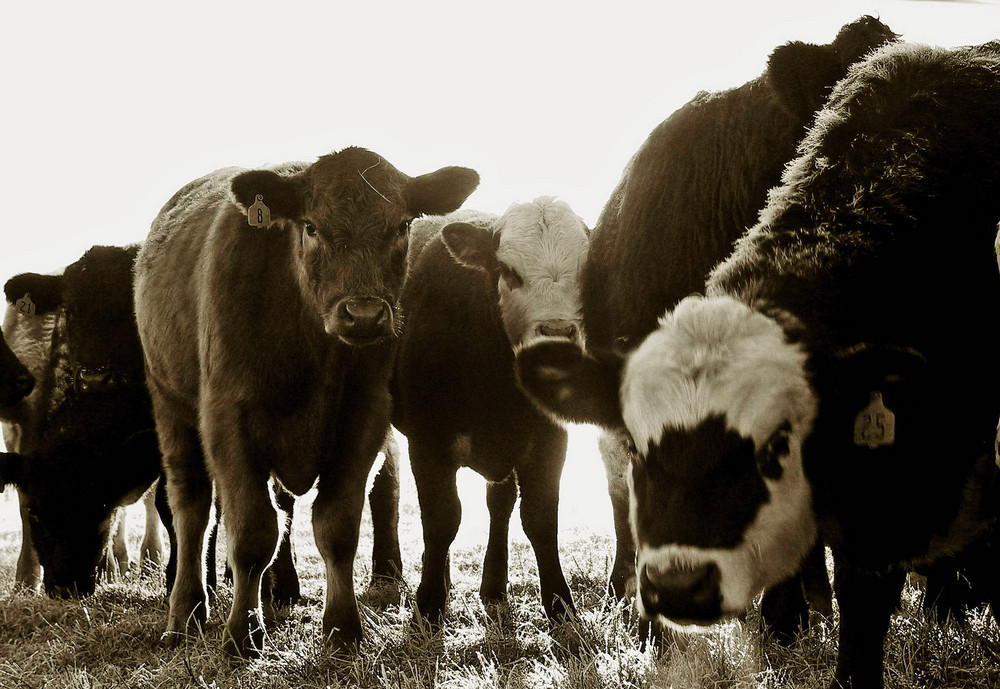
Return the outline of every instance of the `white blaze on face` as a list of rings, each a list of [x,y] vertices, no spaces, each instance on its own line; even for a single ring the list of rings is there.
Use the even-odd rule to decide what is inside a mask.
[[[505,329],[512,344],[519,345],[538,335],[557,334],[558,330],[573,326],[573,340],[581,337],[579,275],[589,247],[586,225],[565,203],[549,197],[541,197],[531,202],[513,205],[496,221],[495,230],[501,234],[496,256],[501,265],[501,277],[499,281],[500,307]]]
[[[627,361],[620,393],[624,419],[640,455],[646,457],[652,445],[658,445],[664,430],[692,429],[709,417],[723,417],[728,428],[751,440],[759,451],[783,424],[789,424],[788,455],[781,457],[781,476],[776,480],[763,478],[769,496],[743,534],[743,541],[734,549],[701,549],[688,544],[644,542],[642,533],[637,533],[639,572],[647,563],[661,569],[697,566],[714,561],[721,573],[722,613],[735,614],[745,610],[760,591],[794,573],[816,538],[816,527],[811,504],[811,490],[802,470],[801,446],[811,429],[817,405],[804,369],[806,356],[797,345],[787,343],[779,323],[728,297],[688,297],[660,321],[660,325]],[[632,490],[633,518],[638,506]],[[706,463],[718,459],[705,456]]]

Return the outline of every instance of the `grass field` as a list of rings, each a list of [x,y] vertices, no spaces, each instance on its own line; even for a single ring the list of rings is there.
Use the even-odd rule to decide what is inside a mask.
[[[232,593],[223,585],[204,634],[175,649],[160,645],[166,612],[162,575],[130,575],[124,582],[102,585],[94,596],[82,601],[57,601],[13,591],[14,568],[20,537],[15,498],[10,490],[0,498],[0,688],[177,687],[270,687],[515,688],[555,687],[624,689],[628,687],[723,688],[825,688],[831,680],[836,654],[837,620],[817,620],[813,629],[789,649],[760,639],[753,610],[744,620],[666,645],[661,654],[638,643],[634,617],[604,594],[614,544],[603,474],[590,431],[583,431],[572,440],[560,514],[563,563],[581,618],[550,631],[539,604],[534,556],[517,523],[512,528],[509,609],[487,615],[477,596],[486,531],[483,482],[472,474],[462,474],[463,525],[452,551],[453,588],[446,627],[436,635],[410,626],[411,600],[418,582],[422,541],[413,479],[404,467],[400,532],[405,570],[400,605],[384,604],[385,591],[366,592],[361,601],[367,636],[357,656],[347,660],[328,657],[320,640],[323,567],[312,541],[307,494],[297,512],[294,530],[304,601],[283,613],[280,623],[270,630],[266,652],[251,663],[227,657],[221,650],[222,625]],[[887,645],[887,687],[907,689],[941,687],[980,689],[1000,686],[1000,633],[987,610],[974,610],[965,624],[936,624],[920,612],[920,588],[908,586]],[[370,525],[366,511],[356,568],[358,590],[365,592],[370,569]],[[132,551],[136,552],[142,525],[139,509],[130,514]]]

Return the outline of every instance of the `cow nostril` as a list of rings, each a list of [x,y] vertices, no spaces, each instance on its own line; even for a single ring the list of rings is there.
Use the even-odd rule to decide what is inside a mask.
[[[34,388],[35,384],[35,380],[33,376],[29,374],[25,374],[18,377],[16,384],[18,391],[24,396],[28,396]]]

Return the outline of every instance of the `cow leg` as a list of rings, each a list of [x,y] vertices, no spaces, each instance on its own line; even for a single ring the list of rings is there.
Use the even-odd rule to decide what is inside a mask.
[[[761,620],[766,630],[773,635],[778,642],[787,645],[792,643],[799,632],[809,628],[810,605],[820,613],[828,617],[832,614],[832,595],[825,560],[825,547],[822,541],[817,541],[804,560],[798,573],[767,590],[763,595],[760,608]]]
[[[398,582],[402,580],[402,563],[398,532],[400,484],[399,469],[399,447],[390,428],[382,448],[384,459],[368,497],[373,526],[372,585],[382,580]]]
[[[416,595],[414,617],[415,621],[422,618],[435,625],[443,621],[444,611],[450,586],[449,549],[457,534],[461,520],[461,505],[457,488],[457,466],[453,461],[449,447],[411,438],[409,446],[410,459],[418,495],[424,543],[423,567]]]
[[[499,604],[506,598],[508,579],[509,557],[509,523],[518,494],[516,477],[513,472],[501,482],[491,482],[487,484],[486,498],[490,521],[489,528],[489,536],[484,559],[480,596],[484,604],[488,606]]]
[[[27,499],[18,487],[17,491],[22,528],[22,540],[15,572],[15,583],[35,593],[39,590],[41,582],[41,568],[37,553],[34,548],[31,536],[30,522],[27,505]]]
[[[208,603],[204,580],[205,534],[212,512],[212,484],[206,469],[197,430],[184,423],[182,413],[175,409],[152,387],[151,393],[166,482],[166,493],[176,548],[172,550],[171,559],[176,561],[176,572],[170,592],[169,614],[164,639],[169,645],[176,645],[193,626],[203,627],[208,614]],[[170,585],[170,572],[168,567],[167,578]]]
[[[226,461],[226,471],[215,471],[222,506],[223,518],[227,539],[227,560],[233,573],[233,602],[226,624],[225,647],[228,652],[243,657],[257,657],[263,646],[266,619],[274,619],[269,599],[266,613],[262,608],[261,586],[264,572],[269,566],[276,553],[280,536],[279,515],[272,501],[268,478],[244,469],[233,471],[235,464],[221,458],[222,451],[229,455],[237,443],[231,432],[227,437],[225,450],[221,445],[213,446],[212,459],[214,465]]]
[[[626,477],[631,460],[630,454],[619,436],[611,433],[602,432],[597,440],[602,460],[605,468],[616,536],[616,552],[608,587],[608,594],[619,600],[634,597],[636,590],[635,560],[636,550],[629,515],[629,490]]]
[[[516,471],[521,495],[521,506],[520,510],[522,526],[534,550],[538,566],[542,604],[551,622],[565,621],[575,613],[571,592],[565,580],[558,552],[558,508],[560,481],[567,447],[567,434],[564,429],[554,425],[538,433],[532,447],[534,456],[519,464]]]
[[[275,503],[280,511],[285,514],[284,525],[274,561],[265,573],[262,595],[269,599],[275,604],[281,606],[292,606],[301,599],[300,583],[295,566],[295,557],[291,534],[295,497],[275,482],[273,487],[274,491]]]
[[[156,503],[156,493],[159,483],[159,478],[144,495],[142,499],[145,515],[145,527],[143,540],[140,547],[140,569],[144,571],[157,569],[161,563],[163,547],[160,530],[161,521]]]
[[[348,467],[351,471],[328,477],[321,475],[312,511],[312,520],[316,545],[325,563],[326,577],[326,593],[323,618],[323,636],[336,652],[351,649],[360,645],[363,633],[354,586],[353,569],[358,543],[368,473],[374,460],[377,448],[372,450],[371,460],[365,464],[364,471],[358,471],[359,467]]]
[[[112,520],[109,558],[107,564],[107,573],[110,581],[116,581],[128,573],[129,563],[129,558],[127,544],[127,532],[126,511],[123,506],[113,510]]]
[[[884,643],[892,613],[896,609],[905,580],[905,573],[900,571],[880,575],[862,571],[838,562],[835,556],[834,588],[840,611],[839,651],[835,679],[831,685],[831,689],[879,689],[883,688]]]

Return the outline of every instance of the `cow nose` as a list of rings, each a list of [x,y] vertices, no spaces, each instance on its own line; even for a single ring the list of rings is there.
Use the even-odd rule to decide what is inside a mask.
[[[564,338],[572,340],[576,339],[578,331],[577,325],[571,321],[556,319],[541,322],[538,328],[538,333],[543,336]]]
[[[349,340],[368,341],[391,333],[392,316],[390,307],[383,299],[364,297],[352,297],[342,299],[335,305],[332,327],[332,333]]]
[[[721,606],[720,571],[715,563],[708,563],[691,567],[661,567],[651,563],[645,563],[640,574],[639,590],[644,608],[649,615],[659,614],[681,623],[713,623],[722,616]]]

